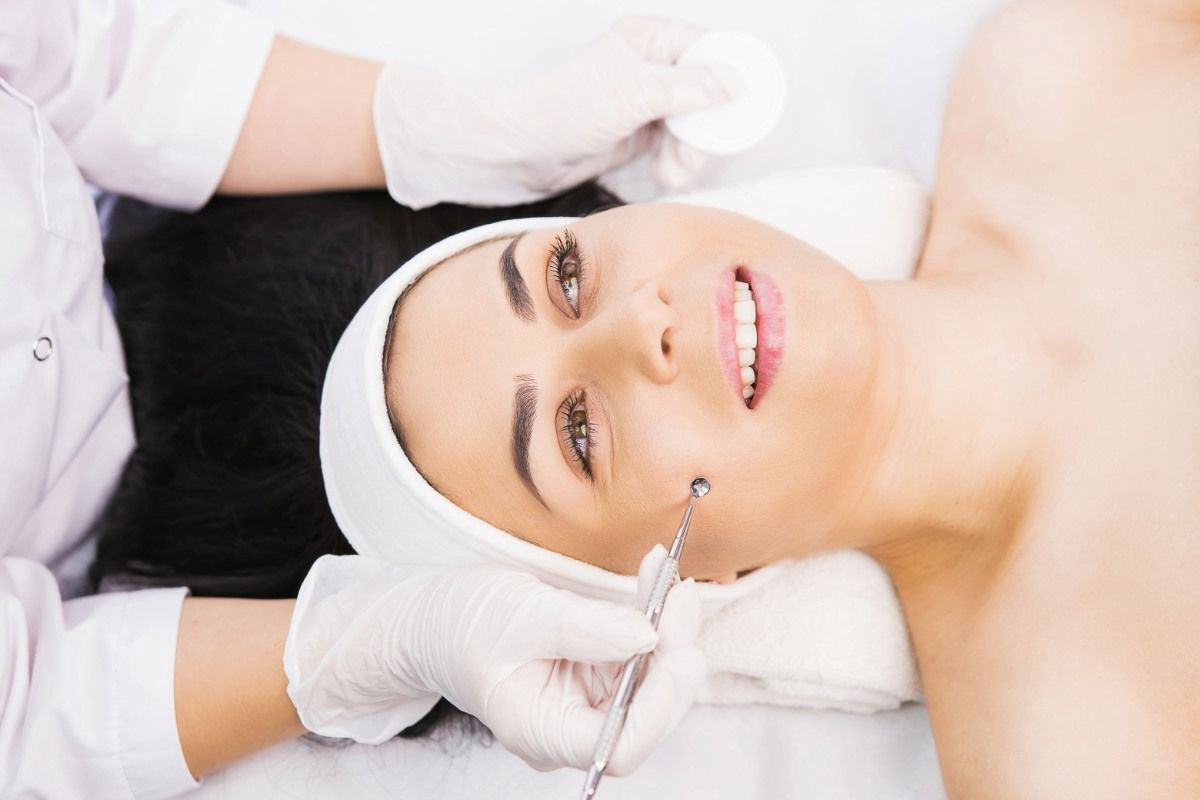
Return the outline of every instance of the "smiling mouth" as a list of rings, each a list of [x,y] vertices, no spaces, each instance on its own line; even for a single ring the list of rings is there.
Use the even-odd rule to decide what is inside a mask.
[[[749,409],[757,408],[773,378],[781,360],[784,340],[784,326],[782,300],[779,288],[769,276],[743,266],[727,272],[718,287],[717,306],[719,325],[719,352],[727,379],[741,401]]]
[[[748,408],[755,394],[757,376],[755,366],[757,362],[756,350],[758,341],[756,323],[758,313],[751,286],[739,269],[735,277],[733,300],[734,343],[736,348],[742,397]]]

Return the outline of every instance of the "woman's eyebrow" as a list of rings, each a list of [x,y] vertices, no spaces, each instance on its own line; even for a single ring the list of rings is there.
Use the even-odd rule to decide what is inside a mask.
[[[514,237],[502,252],[499,263],[500,273],[509,304],[516,316],[528,322],[533,322],[536,318],[534,306],[527,286],[516,264],[514,255],[517,244],[524,235],[523,231]]]
[[[515,377],[516,385],[513,404],[511,452],[515,470],[526,487],[543,506],[548,508],[532,478],[529,460],[529,447],[536,414],[537,398],[537,386],[531,375],[523,374]]]

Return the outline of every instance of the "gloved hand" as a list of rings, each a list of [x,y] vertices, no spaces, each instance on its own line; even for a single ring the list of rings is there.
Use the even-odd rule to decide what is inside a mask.
[[[301,588],[284,652],[288,692],[306,728],[317,733],[378,744],[421,718],[440,696],[483,721],[504,746],[538,769],[588,766],[622,662],[634,654],[654,648],[608,771],[622,775],[635,769],[676,725],[696,697],[705,676],[704,657],[695,644],[700,619],[698,593],[690,579],[672,588],[657,634],[635,609],[584,598],[549,586],[528,575],[499,567],[481,566],[434,572],[413,572],[390,563],[356,556],[325,556],[316,562]],[[645,595],[666,552],[658,546],[644,558],[639,576],[640,592]]]
[[[657,119],[714,106],[730,99],[723,81],[706,67],[677,67],[673,63],[704,30],[684,22],[648,17],[625,17],[566,64],[524,81],[469,81],[394,62],[386,65],[376,85],[374,114],[376,131],[389,192],[397,202],[416,209],[447,201],[479,205],[508,205],[532,201],[585,181],[657,145],[653,174],[676,190],[703,164],[704,157],[671,137]]]

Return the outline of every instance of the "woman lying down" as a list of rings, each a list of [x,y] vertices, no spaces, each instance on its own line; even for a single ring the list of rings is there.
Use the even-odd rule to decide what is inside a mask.
[[[776,562],[835,549],[859,549],[881,562],[896,587],[910,631],[947,789],[951,797],[1200,797],[1200,460],[1200,4],[1192,2],[1014,4],[983,26],[963,60],[947,111],[931,227],[914,281],[864,282],[806,243],[732,213],[671,205],[634,205],[576,218],[527,217],[469,230],[419,253],[375,290],[340,339],[325,378],[320,424],[321,468],[333,516],[355,550],[416,564],[502,560],[601,596],[621,594],[642,553],[674,532],[692,476],[703,474],[714,484],[693,522],[681,572],[701,580],[732,580]],[[97,573],[132,574],[172,558],[110,527]],[[295,550],[335,549],[340,545],[325,531]],[[287,365],[311,382],[312,364]]]

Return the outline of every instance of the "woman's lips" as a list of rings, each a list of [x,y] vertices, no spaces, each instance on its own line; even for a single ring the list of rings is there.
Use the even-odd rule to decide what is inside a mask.
[[[744,405],[742,394],[742,387],[735,340],[735,325],[733,309],[734,286],[736,271],[730,270],[722,274],[717,284],[715,297],[717,313],[717,338],[718,354],[728,382],[733,389],[738,402]]]
[[[755,324],[757,339],[754,368],[756,374],[754,394],[748,404],[750,410],[757,407],[776,373],[782,356],[785,330],[781,293],[776,283],[765,274],[742,267],[722,274],[716,289],[718,353],[723,370],[738,402],[744,405],[742,376],[736,341],[736,323],[733,309],[735,280],[748,281],[756,308]]]
[[[786,335],[785,316],[781,292],[774,280],[764,273],[743,268],[742,272],[750,285],[756,305],[757,317],[755,322],[757,331],[755,393],[750,402],[750,409],[758,408],[771,385],[781,363]]]

